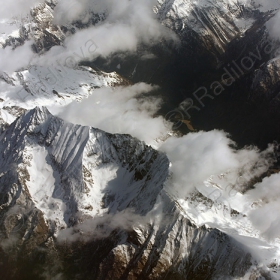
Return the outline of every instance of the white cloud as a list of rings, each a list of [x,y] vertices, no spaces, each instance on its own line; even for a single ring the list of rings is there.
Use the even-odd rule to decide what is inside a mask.
[[[265,179],[260,183],[256,184],[254,189],[248,192],[248,201],[255,202],[255,207],[249,212],[249,217],[255,227],[260,230],[264,237],[270,240],[280,237],[280,221],[279,217],[280,209],[280,174],[275,174]]]
[[[83,60],[93,60],[99,56],[107,57],[116,52],[133,52],[137,50],[138,45],[142,43],[147,44],[158,43],[164,38],[176,41],[176,36],[169,30],[159,23],[152,9],[156,1],[146,0],[142,1],[130,0],[132,1],[125,0],[115,1],[111,0],[79,1],[74,0],[70,1],[60,0],[55,10],[55,17],[54,22],[58,24],[66,24],[79,19],[84,20],[88,19],[92,11],[99,14],[106,13],[106,19],[96,25],[86,29],[78,31],[73,35],[66,38],[63,47],[54,47],[42,57],[38,57],[38,59],[33,61],[34,64],[50,64],[59,63],[70,67],[78,63]]]
[[[267,24],[267,26],[269,30],[271,36],[276,39],[280,39],[280,27],[279,29],[280,23],[280,10]]]
[[[153,118],[153,115],[156,113],[160,106],[161,100],[158,98],[147,97],[140,99],[139,98],[141,94],[147,93],[157,88],[156,86],[152,86],[144,83],[140,83],[132,86],[124,87],[118,87],[114,89],[106,88],[95,90],[93,94],[79,103],[72,103],[66,107],[61,109],[59,116],[66,120],[74,123],[96,127],[111,133],[126,133],[131,135],[150,144],[156,139],[166,134],[167,130],[166,123],[162,117]],[[52,107],[50,109],[54,114],[55,112]]]
[[[0,18],[3,19],[9,19],[16,16],[24,16],[31,11],[30,10],[30,9],[40,3],[44,2],[45,1],[35,0],[17,0],[7,1],[1,0],[0,3],[1,7],[0,12]]]
[[[95,26],[78,31],[73,35],[67,37],[63,46],[55,46],[43,55],[34,57],[32,61],[32,65],[55,65],[58,63],[70,67],[75,67],[80,61],[87,60],[93,60],[100,56],[107,57],[116,52],[132,52],[136,51],[139,44],[151,44],[154,42],[158,42],[163,38],[175,40],[176,36],[159,23],[154,14],[152,8],[155,1],[147,0],[142,1],[130,0],[122,0],[118,1],[108,0],[103,1],[99,0],[91,1],[87,0],[81,1],[68,1],[60,0],[54,11],[54,22],[58,24],[66,24],[78,19],[85,21],[89,19],[93,10],[96,13],[107,13],[106,20],[101,22]],[[31,7],[40,2],[33,0],[23,1],[3,2],[2,9],[3,13],[2,17],[10,18],[17,15],[24,15],[29,12]],[[20,68],[29,64],[30,55],[20,57]],[[11,55],[14,61],[12,54],[6,52],[1,57],[5,56],[7,62]],[[27,62],[23,63],[25,57]],[[17,69],[14,66],[10,69]]]
[[[69,242],[80,240],[86,241],[92,239],[99,239],[108,237],[112,232],[112,231],[116,229],[131,230],[133,226],[138,226],[141,224],[146,224],[148,221],[148,217],[138,215],[134,213],[132,209],[127,209],[123,211],[112,214],[108,214],[106,213],[101,216],[96,216],[92,218],[87,218],[81,223],[76,226],[63,230],[58,233],[58,241],[63,242],[67,240]]]
[[[31,41],[27,42],[22,46],[18,47],[14,50],[10,47],[6,47],[5,49],[0,49],[0,71],[4,71],[10,73],[28,65],[34,55],[34,54],[31,48],[32,42]]]
[[[159,148],[166,153],[172,164],[170,170],[172,173],[172,186],[170,191],[175,192],[179,198],[184,198],[199,185],[203,184],[211,176],[229,172],[231,176],[228,175],[228,183],[235,182],[242,174],[244,182],[248,182],[252,178],[265,172],[270,164],[265,155],[271,150],[269,149],[263,154],[254,148],[249,148],[238,151],[232,147],[233,142],[229,139],[227,134],[222,131],[213,130],[209,132],[190,133],[180,138],[170,138]]]

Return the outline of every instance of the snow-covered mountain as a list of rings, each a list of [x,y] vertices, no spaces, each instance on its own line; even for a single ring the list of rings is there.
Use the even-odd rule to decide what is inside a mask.
[[[155,11],[162,23],[175,31],[184,40],[189,40],[193,36],[200,41],[202,45],[212,53],[219,59],[224,53],[228,44],[238,37],[242,37],[249,29],[268,20],[279,8],[277,1],[272,5],[268,7],[263,7],[263,5],[258,5],[253,1],[237,1],[233,0],[213,1],[206,0],[200,1],[187,1],[177,0],[173,1],[165,0],[159,0]]]
[[[105,87],[112,87],[129,83],[116,73],[106,73],[101,71],[97,71],[89,67],[80,67],[76,69],[71,69],[67,67],[57,65],[53,67],[35,66],[31,66],[27,69],[9,74],[3,72],[0,77],[0,83],[2,91],[1,96],[1,121],[2,125],[9,124],[16,119],[23,110],[34,108],[34,106],[43,106],[66,105],[74,100],[79,101],[89,96],[97,89]]]
[[[31,110],[25,113],[8,127],[1,135],[1,178],[1,261],[3,267],[14,267],[13,271],[0,270],[3,279],[19,279],[22,273],[31,277],[42,277],[37,271],[42,265],[51,279],[61,274],[62,279],[74,279],[79,278],[92,279],[129,279],[133,277],[140,279],[184,279],[229,279],[234,276],[241,277],[254,264],[254,260],[241,244],[217,229],[196,226],[177,201],[168,194],[164,188],[167,181],[169,161],[165,155],[156,151],[128,135],[112,135],[96,129],[71,124],[53,116],[44,107]],[[34,261],[35,268],[30,272],[22,271],[25,265],[30,265]],[[64,262],[65,254],[76,256],[73,264],[70,255],[69,264]],[[81,267],[92,267],[90,271],[81,269]],[[39,257],[42,261],[35,261]],[[67,265],[73,265],[71,269]]]
[[[279,101],[280,66],[279,58],[273,56],[280,45],[278,41],[269,37],[265,23],[275,15],[280,6],[277,0],[273,5],[264,6],[255,1],[243,1],[227,0],[219,1],[159,0],[153,9],[156,19],[179,37],[181,44],[168,48],[165,39],[150,45],[144,40],[139,51],[141,57],[134,60],[119,50],[117,67],[112,70],[110,63],[114,64],[114,57],[103,55],[104,63],[95,63],[111,70],[106,72],[99,69],[84,55],[72,53],[72,68],[59,62],[42,64],[46,55],[60,47],[65,48],[70,37],[95,26],[101,26],[109,14],[90,11],[91,18],[63,25],[53,22],[57,1],[50,0],[32,8],[30,15],[1,22],[9,32],[1,32],[0,45],[2,49],[16,51],[29,44],[34,52],[26,65],[14,71],[1,71],[0,77],[0,279],[210,279],[279,279],[280,271],[279,255],[280,245],[278,237],[271,243],[251,221],[248,212],[269,203],[264,199],[249,202],[247,192],[263,177],[280,171],[268,167],[258,176],[251,178],[246,190],[234,190],[233,197],[222,187],[227,174],[215,174],[184,197],[174,191],[173,164],[164,152],[155,149],[168,138],[176,134],[167,131],[164,139],[156,139],[154,148],[127,134],[111,134],[96,128],[70,123],[50,113],[47,108],[62,108],[69,104],[89,99],[98,89],[111,89],[132,84],[131,77],[149,77],[150,82],[164,68],[171,78],[175,77],[175,84],[185,85],[184,69],[200,69],[203,65],[205,56],[215,71],[208,76],[201,75],[190,88],[196,88],[198,82],[208,83],[221,77],[220,70],[238,53],[237,62],[253,50],[256,66],[242,74],[237,88],[243,86],[250,89],[248,100],[253,103],[266,100],[276,112]],[[142,99],[151,97],[138,94],[126,104],[124,110],[129,112],[138,101],[143,112],[138,113],[146,116],[152,110]],[[188,65],[177,73],[177,67],[169,68],[168,60],[173,58],[173,50],[179,63],[185,64],[184,59],[188,57],[199,65]],[[273,41],[273,50],[265,55],[265,47]],[[132,70],[121,72],[127,63]],[[180,168],[192,168],[184,165],[183,159]],[[99,49],[108,47],[98,45]],[[218,192],[220,197],[212,196]],[[182,149],[181,158],[185,157]]]

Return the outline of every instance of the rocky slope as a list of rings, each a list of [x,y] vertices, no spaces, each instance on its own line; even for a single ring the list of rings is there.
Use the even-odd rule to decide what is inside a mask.
[[[177,128],[178,119],[191,119],[194,127],[198,129],[209,130],[216,128],[224,129],[230,132],[234,139],[241,146],[253,143],[263,148],[270,142],[279,138],[280,134],[278,123],[280,116],[277,110],[279,90],[279,53],[280,45],[279,41],[271,37],[267,25],[270,19],[274,17],[279,10],[279,2],[271,1],[266,5],[251,1],[200,1],[159,1],[155,11],[162,23],[173,29],[179,36],[182,43],[179,55],[180,59],[176,60],[176,65],[171,65],[168,84],[172,85],[172,81],[176,81],[176,85],[164,87],[168,91],[167,95],[172,97],[169,101],[175,103],[174,107],[169,107],[166,112],[176,109],[180,112],[173,121]],[[190,130],[182,124],[179,129],[185,134]],[[183,110],[178,105],[185,100],[187,105]]]
[[[5,126],[15,120],[24,110],[34,108],[34,106],[49,106],[64,105],[68,104],[74,100],[78,102],[92,94],[97,89],[105,87],[114,87],[118,85],[124,85],[129,83],[116,73],[107,73],[87,67],[79,67],[72,69],[59,65],[46,67],[42,66],[31,66],[27,69],[9,74],[4,72],[0,74],[1,98],[0,109],[2,117],[0,123]]]
[[[53,17],[53,10],[56,2],[51,0],[46,2],[40,3],[34,8],[30,12],[30,14],[23,14],[7,23],[5,24],[10,25],[13,30],[12,34],[1,34],[1,38],[0,43],[4,48],[10,46],[16,48],[24,44],[28,40],[33,39],[35,44],[33,46],[34,51],[39,52],[43,51],[48,50],[53,46],[61,44],[65,38],[65,36],[60,28],[52,23]]]
[[[267,100],[271,103],[271,107],[276,109],[279,105],[280,91],[280,58],[276,58],[269,61],[264,65],[258,69],[255,73],[252,85],[251,90],[254,93],[252,97],[258,101],[262,100]]]
[[[1,278],[6,279],[27,279],[31,277],[38,279],[209,279],[229,279],[234,276],[242,277],[254,262],[252,258],[237,241],[216,229],[195,226],[181,207],[163,188],[167,178],[169,162],[166,156],[127,135],[112,135],[96,129],[69,124],[53,116],[44,108],[37,108],[25,113],[8,127],[0,136],[1,174]]]
[[[263,9],[253,1],[237,1],[233,0],[213,1],[206,0],[204,1],[185,1],[177,0],[173,1],[165,0],[159,0],[155,11],[162,23],[175,31],[180,37],[182,41],[186,42],[193,37],[200,42],[197,44],[211,53],[217,58],[217,64],[221,61],[229,43],[235,39],[244,36],[247,31],[254,26],[261,24],[267,21],[270,17],[274,15],[277,8],[280,6],[276,4],[271,6],[270,9]]]

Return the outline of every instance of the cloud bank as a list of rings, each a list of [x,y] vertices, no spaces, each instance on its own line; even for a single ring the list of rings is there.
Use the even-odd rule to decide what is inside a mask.
[[[57,5],[54,10],[54,24],[69,26],[73,22],[79,20],[85,23],[89,21],[93,14],[99,14],[102,19],[97,25],[81,30],[76,30],[75,34],[67,36],[62,46],[54,46],[43,55],[34,56],[31,63],[29,53],[21,56],[21,60],[20,67],[28,67],[28,65],[55,65],[60,64],[70,68],[74,68],[82,61],[89,60],[93,60],[100,56],[104,57],[108,57],[114,53],[121,52],[135,52],[140,44],[144,44],[148,45],[159,42],[164,39],[176,41],[176,36],[169,30],[160,24],[153,13],[153,6],[157,1],[147,0],[140,1],[132,0],[131,1],[125,0],[116,1],[110,0],[97,0],[93,1],[85,0],[81,1],[71,0],[72,1],[59,0]],[[3,2],[2,18],[26,15],[33,6],[43,1],[28,0],[30,1],[17,0],[10,2]],[[17,70],[14,55],[2,51],[1,57],[11,57],[10,62],[11,67],[6,68]],[[24,63],[24,57],[27,58]],[[4,63],[1,69],[5,67]]]
[[[160,24],[153,12],[153,6],[156,1],[146,0],[141,1],[135,0],[125,0],[115,1],[111,0],[79,1],[74,0],[70,1],[61,0],[55,9],[54,14],[54,23],[61,25],[66,25],[78,20],[82,20],[85,24],[92,16],[92,13],[104,15],[105,19],[94,26],[78,31],[73,35],[67,37],[63,46],[56,46],[46,53],[44,57],[40,57],[33,61],[34,64],[52,64],[59,63],[71,67],[83,60],[93,60],[99,56],[107,57],[116,52],[135,52],[140,44],[149,44],[157,43],[164,39],[176,41],[176,37],[171,31]]]
[[[165,136],[167,131],[171,129],[171,122],[169,125],[161,116],[153,117],[160,107],[161,103],[161,98],[148,97],[142,98],[144,93],[145,94],[157,89],[157,87],[143,83],[139,83],[132,86],[124,87],[118,87],[114,89],[108,88],[97,89],[89,98],[83,100],[79,103],[75,102],[63,108],[57,108],[62,111],[57,113],[60,117],[70,122],[95,127],[111,133],[127,133],[149,144],[153,143],[155,139]],[[55,113],[54,108],[49,108],[51,112]]]
[[[31,47],[32,43],[30,40],[29,42],[26,42],[23,46],[17,47],[14,51],[11,47],[7,47],[4,49],[0,49],[0,71],[11,73],[23,67],[27,66],[34,56],[34,52],[33,54]]]
[[[45,1],[41,0],[19,0],[7,1],[1,0],[0,2],[1,6],[0,13],[0,18],[3,19],[9,19],[16,16],[24,16],[28,13],[29,13],[31,8],[36,6],[36,5]]]
[[[233,143],[225,132],[216,130],[208,132],[191,133],[179,138],[168,138],[159,149],[166,153],[172,164],[170,170],[172,174],[172,182],[171,191],[179,198],[184,198],[190,194],[197,187],[202,184],[213,175],[227,174],[227,184],[234,184],[241,175],[244,182],[248,182],[253,178],[262,174],[267,170],[271,163],[269,156],[271,148],[262,153],[255,148],[245,148],[241,150],[237,150],[233,147]]]
[[[260,231],[264,237],[271,241],[275,239],[280,237],[280,221],[279,217],[280,209],[280,173],[278,173],[266,178],[260,183],[256,184],[254,189],[248,192],[248,201],[254,203],[253,209],[249,212],[249,217],[255,227],[260,230]]]

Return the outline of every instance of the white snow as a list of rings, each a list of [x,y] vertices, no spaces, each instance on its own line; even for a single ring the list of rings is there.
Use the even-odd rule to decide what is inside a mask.
[[[54,174],[57,173],[49,163],[50,159],[47,152],[45,148],[35,145],[30,146],[25,149],[25,157],[32,158],[27,166],[27,169],[30,175],[30,178],[27,182],[27,186],[33,200],[36,206],[43,212],[45,219],[53,221],[57,224],[58,227],[66,227],[66,223],[64,221],[64,214],[66,209],[63,197],[58,195],[55,190],[55,179]]]
[[[16,106],[27,109],[31,109],[37,106],[48,106],[52,112],[60,111],[59,107],[66,105],[74,101],[79,101],[91,95],[96,89],[104,87],[112,87],[122,82],[122,80],[115,72],[111,73],[107,73],[100,71],[98,72],[89,67],[80,67],[76,69],[72,69],[59,65],[52,67],[32,66],[27,70],[20,71],[16,72],[11,75],[6,75],[13,83],[13,85],[7,83],[0,78],[0,97],[5,101],[0,103],[0,108]],[[11,123],[12,120],[7,117],[7,122]]]

